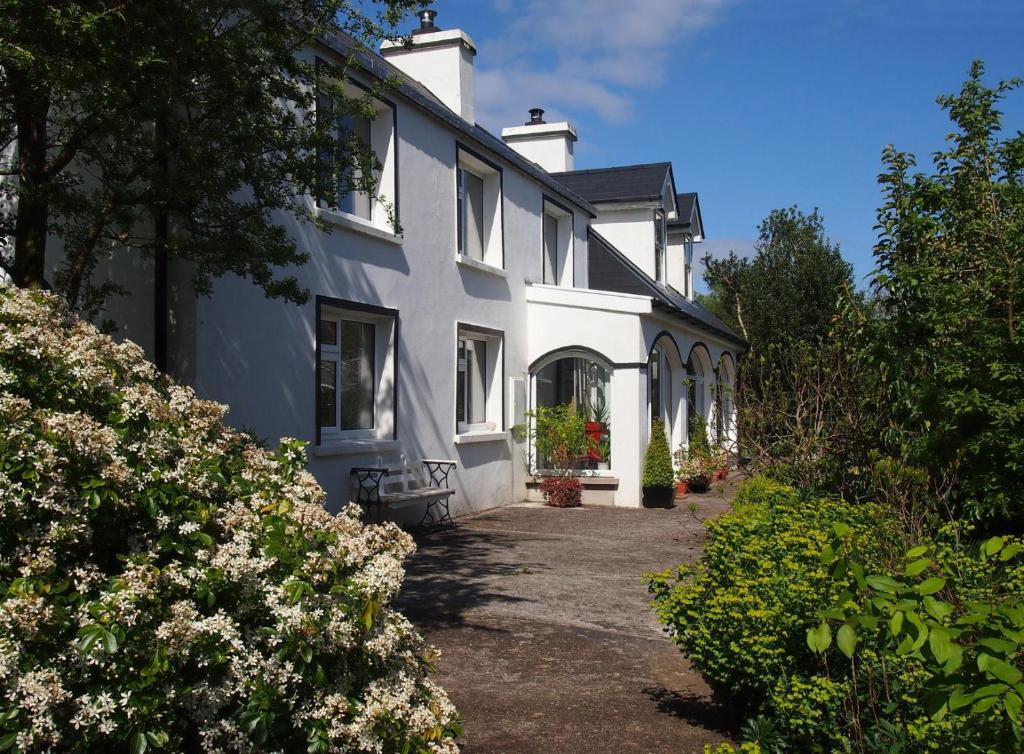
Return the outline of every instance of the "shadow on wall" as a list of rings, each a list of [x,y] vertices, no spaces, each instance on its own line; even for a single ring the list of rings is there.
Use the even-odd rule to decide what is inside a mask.
[[[427,535],[419,539],[417,552],[407,563],[407,577],[395,606],[420,627],[443,627],[468,625],[467,615],[488,605],[501,603],[505,605],[532,602],[526,597],[511,594],[501,590],[502,583],[518,574],[549,570],[549,566],[542,563],[515,561],[502,555],[517,548],[528,534],[473,530],[456,528]]]

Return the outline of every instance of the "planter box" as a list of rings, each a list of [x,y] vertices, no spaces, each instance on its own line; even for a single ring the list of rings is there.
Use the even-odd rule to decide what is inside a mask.
[[[615,477],[609,476],[578,476],[582,489],[582,503],[585,507],[589,505],[604,506],[613,506],[615,502],[615,496],[620,481]],[[539,488],[544,476],[534,476],[527,479],[526,485],[527,489],[527,502],[545,502]]]
[[[669,508],[673,506],[675,497],[676,487],[643,487],[643,504],[645,508]]]

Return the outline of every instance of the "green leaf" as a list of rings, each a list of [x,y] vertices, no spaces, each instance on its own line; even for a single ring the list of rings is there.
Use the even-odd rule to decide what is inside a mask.
[[[1003,700],[1005,709],[1009,718],[1017,725],[1022,725],[1022,698],[1012,691],[1007,693]]]
[[[1011,559],[1024,549],[1024,545],[1014,542],[1005,546],[1000,553],[1000,559],[1003,561],[1007,561]]]
[[[991,638],[980,639],[979,644],[1002,654],[1006,654],[1014,652],[1019,647],[1017,643],[1005,639]]]
[[[148,748],[148,743],[145,735],[141,732],[135,732],[132,737],[130,750],[131,754],[144,754]]]
[[[939,591],[945,587],[946,581],[944,578],[938,577],[931,577],[920,583],[915,588],[918,594],[925,595],[930,595]]]
[[[843,522],[837,522],[833,524],[833,530],[837,537],[841,538],[845,537],[850,530],[850,526]]]
[[[931,563],[930,559],[925,558],[920,559],[910,563],[905,567],[904,574],[909,577],[915,577],[925,570]]]
[[[877,591],[889,593],[895,592],[900,588],[900,584],[890,577],[881,575],[868,575],[865,579],[868,586]]]
[[[836,640],[837,645],[842,652],[849,658],[853,657],[858,639],[856,632],[849,623],[845,623],[839,629],[837,633]]]
[[[941,626],[933,626],[929,635],[929,647],[933,655],[939,664],[944,664],[949,660],[953,652],[953,645],[948,630]]]
[[[823,622],[818,626],[807,630],[807,643],[810,649],[816,653],[820,654],[826,651],[831,644],[832,640],[832,634],[828,623]]]
[[[904,619],[904,615],[902,611],[894,612],[889,621],[889,629],[890,633],[893,638],[898,637],[902,630]]]
[[[1015,684],[1021,681],[1024,675],[1018,668],[1005,661],[984,653],[979,653],[977,662],[979,670],[990,674],[999,680],[1009,684]]]
[[[919,558],[929,551],[929,546],[925,545],[919,545],[908,551],[905,555],[905,559],[912,560]]]
[[[954,607],[948,603],[937,599],[929,595],[923,598],[922,602],[927,612],[936,620],[941,621],[954,611]]]
[[[985,542],[982,546],[982,551],[985,555],[990,557],[1000,551],[1003,547],[1005,541],[1002,537],[994,536]]]
[[[0,751],[6,751],[13,747],[17,739],[17,733],[9,733],[4,735],[0,736]]]

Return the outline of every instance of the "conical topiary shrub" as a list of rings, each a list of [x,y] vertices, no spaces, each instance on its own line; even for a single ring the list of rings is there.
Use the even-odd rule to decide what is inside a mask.
[[[323,492],[306,471],[303,444],[285,440],[275,452],[264,451],[222,423],[224,409],[161,377],[134,343],[117,344],[67,313],[54,297],[0,286],[0,751],[123,752],[132,754],[186,752],[455,752],[456,714],[444,692],[427,677],[433,654],[404,617],[388,607],[403,581],[402,559],[413,549],[411,538],[393,526],[364,526],[354,514],[331,515],[323,509]]]
[[[655,419],[652,423],[650,440],[646,451],[642,482],[645,507],[666,507],[671,505],[674,498],[675,482],[672,460],[666,436],[664,422],[660,419]]]

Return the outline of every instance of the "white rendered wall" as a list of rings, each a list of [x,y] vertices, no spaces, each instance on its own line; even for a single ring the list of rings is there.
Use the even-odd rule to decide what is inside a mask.
[[[666,282],[678,291],[685,294],[686,288],[685,253],[684,233],[678,230],[674,231],[670,228],[668,235],[668,242],[666,250],[666,261],[667,269]]]
[[[601,207],[597,218],[592,221],[592,227],[601,235],[651,277],[655,277],[654,236],[654,207],[620,209]]]
[[[452,482],[458,491],[451,506],[456,514],[507,504],[525,498],[524,476],[516,471],[525,447],[514,442],[509,431],[494,441],[455,444],[455,343],[457,322],[504,331],[504,374],[497,389],[507,391],[510,377],[526,377],[529,364],[527,325],[526,279],[540,280],[543,194],[550,193],[511,166],[495,160],[502,167],[505,270],[486,271],[456,262],[455,133],[403,101],[398,101],[399,176],[399,209],[404,238],[398,243],[343,227],[328,235],[286,217],[281,218],[312,260],[294,272],[311,293],[399,310],[397,440],[410,459],[450,458],[460,463]],[[274,445],[283,436],[314,440],[315,382],[314,303],[298,306],[267,300],[249,282],[230,277],[219,282],[213,298],[199,300],[197,388],[202,395],[231,405],[230,423],[250,428]],[[383,447],[357,455],[311,455],[310,469],[328,492],[328,506],[334,511],[350,498],[349,468],[395,457]],[[578,275],[585,276],[587,214],[576,210],[573,261]],[[635,329],[631,339],[635,350],[639,349],[640,333]],[[480,153],[481,147],[461,141]],[[512,400],[505,394],[506,411]]]
[[[470,123],[475,123],[474,66],[475,47],[468,35],[457,29],[415,35],[410,49],[400,43],[385,41],[381,47],[381,51],[388,61],[425,86],[447,106]]]

